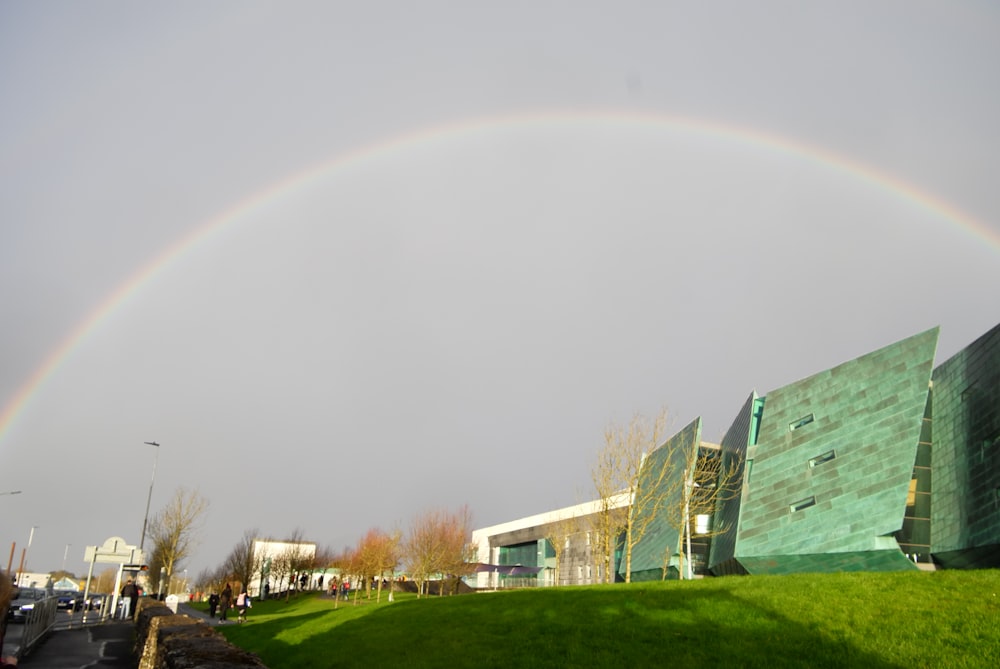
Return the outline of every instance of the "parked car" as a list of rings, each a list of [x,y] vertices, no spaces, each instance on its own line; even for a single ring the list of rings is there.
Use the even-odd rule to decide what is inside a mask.
[[[34,607],[36,603],[44,599],[48,596],[45,590],[37,588],[31,588],[25,587],[19,589],[17,594],[10,604],[8,611],[8,618],[15,622],[25,622],[28,615]]]
[[[107,596],[104,594],[90,594],[89,597],[89,603],[88,610],[100,610]]]
[[[60,590],[55,592],[58,598],[57,603],[57,608],[72,611],[80,611],[83,607],[83,593],[78,591],[64,590]]]

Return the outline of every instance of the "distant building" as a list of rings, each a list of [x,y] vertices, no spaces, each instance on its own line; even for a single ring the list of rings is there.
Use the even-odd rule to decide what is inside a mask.
[[[83,589],[81,583],[72,579],[65,577],[55,582],[52,586],[54,590],[70,590],[79,591]]]
[[[644,468],[656,466],[665,456],[696,448],[707,457],[719,457],[737,468],[737,494],[719,503],[711,515],[689,519],[695,574],[707,575],[1000,567],[1000,324],[934,369],[938,329],[931,329],[760,396],[750,393],[718,447],[701,441],[701,419],[696,419],[647,457]],[[523,575],[518,584],[552,585],[558,570],[560,584],[591,582],[598,559],[576,535],[556,566],[549,539],[551,523],[570,512],[585,521],[598,502],[581,505],[475,531],[473,537],[480,545],[480,561],[489,565],[516,564],[539,571],[533,582]],[[677,577],[685,544],[684,533],[657,519],[632,551],[632,580],[657,579]],[[477,584],[503,586],[502,573],[488,566]],[[614,557],[617,576],[623,577],[620,550]],[[631,512],[629,500],[620,500],[623,514]],[[676,466],[674,476],[684,476],[684,467]]]
[[[19,587],[27,587],[45,589],[52,589],[53,587],[51,576],[49,573],[21,572],[15,573],[14,583]]]
[[[249,594],[254,597],[260,597],[265,583],[269,592],[279,592],[298,587],[299,575],[311,573],[317,550],[317,544],[313,542],[298,542],[276,541],[268,539],[255,539],[253,543],[253,556],[254,564],[261,565],[261,570],[247,586]]]

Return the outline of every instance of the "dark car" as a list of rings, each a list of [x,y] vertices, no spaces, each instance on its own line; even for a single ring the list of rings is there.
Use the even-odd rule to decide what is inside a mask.
[[[64,590],[56,591],[57,601],[57,608],[72,611],[80,611],[83,607],[83,592]]]
[[[107,596],[104,594],[90,594],[89,597],[89,603],[88,610],[100,610]]]
[[[37,603],[43,600],[48,596],[44,589],[24,587],[19,589],[14,599],[12,599],[8,610],[8,615],[9,619],[15,622],[25,622],[31,611]]]

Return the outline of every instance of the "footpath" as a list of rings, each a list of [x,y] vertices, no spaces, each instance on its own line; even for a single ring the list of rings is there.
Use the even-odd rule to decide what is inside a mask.
[[[82,669],[86,667],[108,667],[122,669],[135,669],[137,662],[133,656],[134,624],[130,621],[108,621],[104,623],[71,629],[54,630],[30,653],[19,660],[18,666],[52,669]]]
[[[137,661],[133,654],[135,624],[131,621],[110,620],[102,623],[69,629],[55,629],[27,655],[19,660],[18,666],[51,669],[83,669],[96,667],[118,669],[136,669]],[[214,622],[207,615],[181,602],[177,612],[210,624]]]

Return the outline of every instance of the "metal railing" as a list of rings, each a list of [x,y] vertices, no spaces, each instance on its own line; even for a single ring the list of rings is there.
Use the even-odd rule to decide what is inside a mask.
[[[58,597],[52,596],[36,602],[31,610],[26,616],[19,651],[20,655],[27,654],[31,649],[35,645],[53,629],[56,618]]]

